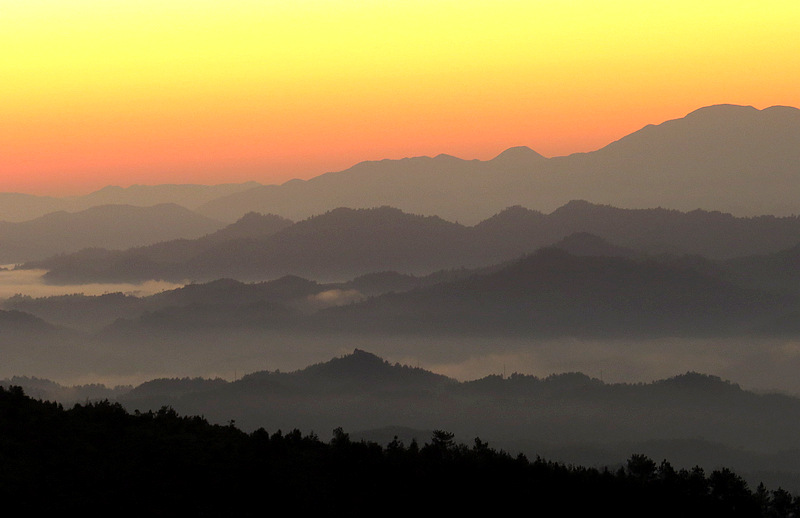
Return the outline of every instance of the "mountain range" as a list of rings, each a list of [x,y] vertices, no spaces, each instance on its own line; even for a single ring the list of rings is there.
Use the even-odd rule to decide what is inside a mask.
[[[130,205],[140,207],[148,207],[161,204],[175,204],[193,210],[213,199],[258,186],[255,181],[241,184],[224,184],[212,186],[186,184],[180,185],[167,184],[151,186],[135,185],[124,188],[117,186],[109,186],[85,195],[60,198],[48,196],[38,196],[20,193],[0,193],[0,221],[11,222],[22,222],[32,220],[53,212],[80,212],[100,205]]]
[[[698,109],[685,117],[647,126],[596,151],[548,159],[526,147],[510,148],[489,161],[465,160],[446,155],[363,162],[343,171],[326,173],[307,180],[295,179],[277,186],[252,183],[211,186],[185,185],[135,186],[124,188],[111,186],[82,197],[56,198],[10,193],[0,194],[0,221],[24,221],[58,210],[77,211],[103,204],[150,205],[169,202],[178,204],[218,221],[234,222],[248,212],[272,213],[297,221],[340,207],[367,208],[388,205],[416,214],[431,215],[472,225],[510,206],[519,205],[549,213],[574,198],[626,208],[666,207],[683,211],[698,209],[727,212],[738,216],[775,215],[783,216],[800,213],[800,204],[795,195],[800,189],[800,110],[779,105],[761,110],[748,106],[717,105]]]
[[[738,262],[712,261],[695,256],[650,256],[612,245],[592,234],[580,233],[511,261],[480,268],[444,270],[421,277],[388,271],[366,274],[345,282],[323,283],[291,275],[271,281],[248,284],[231,279],[221,279],[141,297],[118,293],[99,296],[72,295],[42,298],[15,296],[4,302],[5,309],[27,312],[57,324],[96,331],[102,328],[105,339],[121,340],[142,336],[229,332],[238,329],[271,330],[294,333],[410,335],[497,336],[515,335],[532,337],[571,336],[603,337],[714,336],[797,334],[793,326],[785,324],[800,307],[800,275],[785,276],[781,287],[763,271],[771,271],[750,257],[743,268]],[[751,272],[759,272],[768,279],[758,278]],[[771,255],[761,259],[769,266]]]
[[[252,213],[218,232],[193,240],[182,239],[119,251],[90,249],[23,264],[22,269],[40,268],[49,270],[44,279],[51,284],[68,284],[102,282],[140,282],[152,279],[179,282],[186,280],[204,282],[225,277],[254,282],[292,274],[327,282],[348,279],[374,272],[395,271],[402,274],[425,275],[441,269],[486,267],[508,261],[581,232],[600,237],[608,248],[603,251],[583,238],[561,245],[580,254],[579,247],[589,247],[591,255],[700,255],[717,260],[779,253],[800,245],[800,219],[794,216],[741,218],[726,214],[696,210],[687,213],[664,209],[622,209],[575,200],[548,214],[512,206],[470,228],[435,216],[412,215],[390,207],[367,209],[340,208],[294,223],[278,216]]]
[[[16,223],[0,222],[0,264],[21,263],[26,261],[39,260],[58,254],[71,253],[90,247],[102,247],[110,249],[123,249],[182,238],[189,239],[198,238],[220,229],[226,225],[191,211],[174,203],[168,203],[144,207],[129,205],[100,205],[77,212],[58,211],[28,221]]]
[[[760,110],[746,106],[720,105],[698,109],[683,118],[650,125],[596,151],[548,159],[526,147],[512,148],[487,161],[465,160],[446,155],[360,163],[344,171],[324,174],[308,180],[295,180],[279,185],[264,185],[212,200],[197,209],[200,213],[218,220],[233,221],[248,211],[269,212],[296,220],[339,207],[365,208],[388,205],[417,214],[434,215],[472,225],[509,206],[519,205],[549,212],[575,198],[626,208],[666,207],[684,211],[698,209],[717,210],[743,216],[770,214],[785,215],[800,213],[800,204],[795,195],[800,189],[800,109],[778,106]]]

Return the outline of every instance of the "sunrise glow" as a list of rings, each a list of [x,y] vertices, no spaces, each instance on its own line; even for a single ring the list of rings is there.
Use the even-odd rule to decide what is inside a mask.
[[[0,100],[0,190],[56,195],[79,194],[111,184],[278,182],[345,168],[361,160],[447,153],[464,158],[488,159],[511,146],[526,145],[549,157],[596,149],[647,124],[680,117],[699,107],[723,102],[762,108],[778,104],[800,106],[800,3],[793,1],[518,1],[423,1],[317,0],[296,1],[130,0],[11,0],[0,4]]]

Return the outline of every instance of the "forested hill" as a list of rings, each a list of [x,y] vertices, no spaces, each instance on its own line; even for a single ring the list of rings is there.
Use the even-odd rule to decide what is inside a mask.
[[[99,402],[66,409],[59,405],[30,399],[18,386],[0,390],[0,460],[0,497],[7,507],[35,513],[54,512],[126,515],[264,515],[266,505],[289,504],[283,511],[367,516],[381,509],[391,515],[425,511],[433,513],[489,512],[497,509],[499,498],[508,509],[531,509],[545,515],[590,515],[612,513],[616,516],[715,516],[750,517],[795,516],[800,510],[800,499],[782,490],[752,489],[735,473],[724,467],[707,474],[701,468],[676,470],[666,460],[658,464],[645,456],[633,455],[619,470],[601,470],[528,459],[493,449],[477,437],[472,446],[454,443],[452,434],[437,429],[425,445],[393,441],[386,445],[353,440],[339,427],[328,442],[311,433],[257,430],[247,435],[233,425],[212,425],[200,417],[182,417],[166,406],[155,412],[129,414],[118,404]]]

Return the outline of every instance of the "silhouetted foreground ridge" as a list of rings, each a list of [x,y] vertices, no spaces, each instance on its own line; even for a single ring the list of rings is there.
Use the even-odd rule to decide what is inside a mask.
[[[200,417],[182,417],[167,406],[156,412],[128,414],[118,403],[100,402],[64,409],[61,405],[34,400],[17,387],[0,390],[0,497],[5,504],[28,511],[79,511],[83,514],[190,515],[262,515],[279,504],[289,504],[292,511],[348,513],[353,515],[396,514],[421,511],[488,511],[492,509],[530,509],[547,514],[592,515],[612,510],[616,516],[798,516],[800,501],[784,491],[750,490],[739,476],[725,468],[707,475],[700,469],[675,471],[666,460],[659,465],[643,455],[634,455],[618,472],[562,465],[498,452],[476,437],[472,447],[454,443],[452,434],[436,430],[430,443],[404,445],[395,439],[385,447],[375,443],[354,442],[339,427],[328,444],[312,433],[269,433],[262,428],[248,435],[233,426],[212,425]]]

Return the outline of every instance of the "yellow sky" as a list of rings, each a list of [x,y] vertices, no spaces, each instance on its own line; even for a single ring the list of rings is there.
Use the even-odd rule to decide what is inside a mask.
[[[447,153],[466,158],[488,159],[513,145],[527,145],[547,156],[596,149],[649,123],[680,117],[701,106],[722,103],[746,104],[762,108],[777,104],[800,106],[800,1],[668,1],[423,1],[311,0],[303,1],[121,0],[0,0],[0,190],[62,195],[82,193],[110,184],[277,182],[345,168],[361,160]]]

